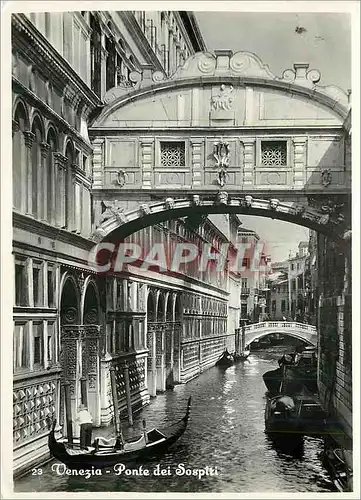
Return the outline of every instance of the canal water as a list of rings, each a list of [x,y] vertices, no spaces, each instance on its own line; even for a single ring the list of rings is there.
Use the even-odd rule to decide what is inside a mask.
[[[253,352],[247,360],[225,370],[214,366],[186,385],[177,386],[174,390],[157,396],[148,406],[135,416],[133,428],[125,430],[125,436],[139,436],[143,417],[147,422],[147,427],[161,426],[182,417],[184,413],[188,396],[192,395],[192,410],[187,430],[180,440],[162,457],[144,462],[143,467],[149,471],[149,476],[137,475],[135,470],[131,476],[117,475],[113,470],[100,476],[86,477],[63,475],[61,470],[54,470],[54,461],[41,467],[41,475],[30,474],[15,481],[14,492],[58,492],[62,491],[77,492],[227,492],[235,493],[316,492],[336,491],[321,462],[322,440],[315,438],[305,438],[303,446],[292,452],[278,447],[267,436],[264,431],[265,387],[262,378],[263,372],[278,367],[277,361],[285,348],[275,347],[267,350]],[[203,469],[209,473],[200,478],[199,469]],[[156,475],[159,469],[163,470],[165,475]]]

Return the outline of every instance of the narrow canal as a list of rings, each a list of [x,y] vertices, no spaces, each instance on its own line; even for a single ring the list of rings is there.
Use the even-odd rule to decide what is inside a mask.
[[[140,433],[142,418],[146,419],[148,428],[168,423],[183,416],[188,396],[193,398],[191,416],[186,432],[178,443],[160,458],[143,463],[150,472],[150,476],[116,476],[114,472],[88,478],[76,476],[58,475],[52,468],[53,461],[43,466],[41,475],[28,475],[16,481],[14,488],[16,492],[46,491],[93,492],[121,491],[144,492],[225,492],[239,493],[250,492],[318,492],[335,491],[327,472],[323,467],[320,459],[322,440],[315,438],[306,438],[303,447],[292,455],[286,454],[272,443],[264,432],[265,389],[262,378],[264,372],[277,366],[277,360],[285,349],[274,348],[252,353],[248,360],[226,370],[213,367],[188,384],[176,387],[174,391],[159,395],[140,413],[135,416],[133,429],[127,431],[126,436],[134,436]],[[185,471],[178,464],[184,464],[185,469],[217,468],[217,474],[201,477],[176,474],[177,468],[180,473]],[[160,477],[152,474],[158,463],[162,469],[169,470],[171,474]]]

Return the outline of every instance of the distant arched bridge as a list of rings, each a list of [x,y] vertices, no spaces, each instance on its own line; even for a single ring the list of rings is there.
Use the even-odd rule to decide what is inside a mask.
[[[268,321],[252,324],[251,324],[237,330],[235,335],[239,332],[239,338],[238,343],[236,337],[236,344],[242,350],[256,340],[258,340],[270,334],[279,333],[299,339],[311,345],[316,346],[317,344],[317,330],[315,326],[297,322],[275,321]]]

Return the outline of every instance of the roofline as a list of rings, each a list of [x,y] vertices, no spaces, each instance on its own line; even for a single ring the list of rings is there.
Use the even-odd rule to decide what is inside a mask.
[[[194,13],[191,11],[178,11],[193,46],[195,52],[206,52],[207,50],[206,44],[200,30],[199,25]]]

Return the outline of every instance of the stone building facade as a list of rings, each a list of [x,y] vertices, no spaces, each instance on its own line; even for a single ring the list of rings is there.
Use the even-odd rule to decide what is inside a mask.
[[[127,211],[136,210],[138,223],[129,240],[158,241],[170,248],[174,241],[189,239],[197,244],[206,242],[222,253],[222,244],[233,240],[239,224],[230,214],[245,212],[293,221],[330,233],[339,223],[339,208],[324,204],[330,192],[343,198],[350,185],[349,136],[343,120],[350,103],[341,90],[317,85],[321,75],[300,63],[277,78],[254,54],[226,51],[208,54],[192,12],[84,12],[13,14],[12,23],[13,146],[14,355],[14,466],[17,474],[46,455],[47,439],[46,417],[56,417],[63,423],[65,381],[69,383],[73,411],[79,402],[81,378],[87,378],[89,405],[96,425],[108,424],[111,418],[109,371],[112,364],[117,370],[118,399],[122,410],[125,406],[124,361],[128,362],[133,408],[139,407],[159,391],[178,382],[185,382],[213,363],[224,347],[234,347],[233,324],[237,322],[237,274],[198,274],[192,265],[175,275],[133,267],[122,273],[96,273],[88,261],[97,234],[105,235],[104,224],[115,228],[108,237],[117,240]],[[338,327],[346,339],[347,286],[336,298]],[[141,219],[154,210],[149,207],[159,201],[170,217],[160,216],[151,230],[141,226]],[[180,205],[177,195],[192,198],[192,211],[173,213],[173,207]],[[321,298],[325,307],[336,302],[331,290]],[[340,357],[332,363],[339,374],[345,360]],[[206,198],[208,217],[198,210]],[[227,318],[230,303],[232,319]]]
[[[147,403],[149,396],[181,382],[185,382],[213,364],[225,346],[232,348],[232,334],[227,328],[228,280],[226,275],[198,275],[195,267],[188,267],[176,276],[165,276],[155,270],[144,273],[135,268],[119,275],[98,275],[89,264],[89,254],[94,244],[89,238],[93,230],[92,190],[96,182],[96,167],[93,172],[93,153],[97,154],[98,142],[91,143],[88,133],[89,119],[102,109],[108,89],[131,87],[140,72],[150,68],[170,74],[188,56],[205,48],[192,13],[172,12],[132,12],[112,13],[71,12],[18,14],[12,16],[13,92],[13,219],[14,290],[14,472],[19,475],[47,455],[47,417],[56,418],[64,424],[64,383],[69,383],[73,413],[80,400],[80,384],[82,377],[87,379],[88,404],[96,426],[108,424],[113,416],[109,371],[111,364],[117,368],[117,389],[121,409],[125,407],[125,383],[121,368],[128,362],[133,410]],[[166,242],[169,252],[176,241],[210,242],[215,248],[228,240],[229,229],[205,220],[195,226],[182,219],[146,229],[129,237],[146,247],[157,241]]]

